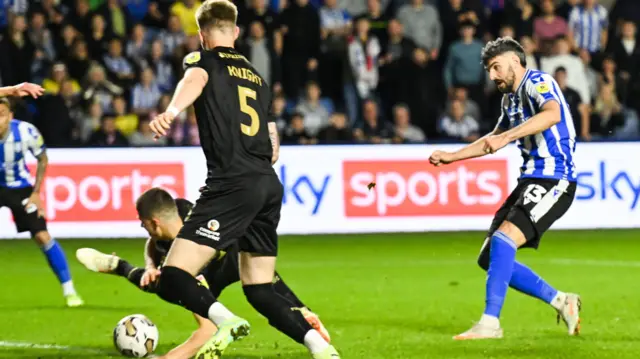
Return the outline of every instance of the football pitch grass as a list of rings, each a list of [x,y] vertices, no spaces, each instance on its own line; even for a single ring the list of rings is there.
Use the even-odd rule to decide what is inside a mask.
[[[495,341],[455,342],[450,337],[469,328],[473,321],[478,319],[483,309],[485,273],[476,266],[475,260],[483,239],[483,233],[444,233],[282,237],[278,268],[283,278],[306,304],[320,315],[343,359],[508,358],[528,359],[579,358],[638,358],[640,349],[640,231],[624,230],[556,231],[546,234],[539,251],[525,250],[518,254],[518,259],[529,265],[559,289],[581,293],[583,300],[583,334],[578,337],[567,337],[564,325],[557,325],[555,312],[544,303],[510,290],[501,316],[506,338]],[[138,264],[142,263],[143,240],[121,239],[117,240],[63,240],[76,285],[86,302],[85,308],[64,309],[60,289],[43,256],[31,241],[0,241],[0,358],[119,358],[112,344],[112,330],[118,320],[129,314],[142,313],[150,317],[160,329],[160,343],[157,353],[161,353],[186,339],[195,328],[195,322],[184,309],[165,303],[153,295],[141,292],[122,278],[89,272],[74,259],[76,248],[90,246],[109,253],[113,252]],[[252,335],[231,346],[224,358],[271,359],[309,358],[306,350],[276,331],[246,303],[239,284],[233,284],[219,299],[233,311],[252,322]]]

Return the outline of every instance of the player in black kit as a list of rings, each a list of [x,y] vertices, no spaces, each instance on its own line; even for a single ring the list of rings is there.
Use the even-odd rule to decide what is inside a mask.
[[[197,359],[218,359],[229,344],[248,335],[250,327],[247,321],[234,315],[205,288],[201,286],[195,277],[205,265],[220,253],[237,244],[240,250],[239,261],[240,278],[246,298],[255,309],[268,319],[270,324],[297,342],[305,345],[316,359],[339,359],[337,351],[307,322],[299,311],[291,310],[296,305],[275,291],[272,281],[275,272],[278,238],[276,230],[279,222],[283,195],[283,188],[272,167],[278,156],[279,148],[276,125],[269,112],[272,94],[268,86],[248,60],[232,48],[240,30],[236,25],[237,9],[231,2],[224,0],[207,0],[195,12],[203,51],[192,52],[184,59],[185,73],[177,87],[169,107],[151,122],[151,129],[158,136],[165,136],[177,114],[194,104],[201,143],[207,161],[208,175],[205,188],[169,251],[159,280],[158,293],[162,298],[209,319],[218,327],[218,331],[197,354]]]
[[[186,217],[193,207],[192,202],[181,198],[175,199],[166,191],[159,188],[152,188],[141,195],[137,202],[138,216],[149,237],[145,244],[144,253],[145,267],[135,267],[128,261],[113,254],[106,254],[92,248],[81,248],[76,251],[76,257],[87,269],[96,272],[118,275],[126,279],[138,288],[153,293],[161,271],[161,267],[170,248]],[[238,268],[238,245],[232,247],[226,252],[220,252],[219,256],[205,267],[197,278],[217,297],[227,286],[240,280]],[[193,357],[215,332],[217,328],[208,320],[194,314],[198,327],[188,340],[156,359],[187,359]],[[276,292],[290,300],[312,326],[322,334],[326,341],[330,341],[330,336],[317,315],[298,299],[276,272],[273,282]]]

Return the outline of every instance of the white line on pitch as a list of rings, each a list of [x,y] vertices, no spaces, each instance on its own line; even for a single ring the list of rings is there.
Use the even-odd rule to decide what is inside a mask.
[[[50,344],[44,344],[24,342],[0,341],[0,348],[14,348],[27,349],[50,350],[60,350],[77,351],[95,353],[110,354],[103,350],[92,348]]]

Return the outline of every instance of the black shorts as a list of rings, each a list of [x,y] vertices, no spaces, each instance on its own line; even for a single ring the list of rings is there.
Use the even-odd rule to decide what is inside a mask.
[[[518,184],[496,213],[488,233],[489,239],[505,220],[511,222],[521,230],[525,236],[527,241],[524,247],[538,248],[541,237],[553,224],[565,214],[570,207],[574,199],[577,185],[573,181],[531,178],[524,178],[519,180]]]
[[[283,196],[283,187],[276,175],[259,175],[249,178],[236,178],[229,180],[211,182],[198,199],[177,237],[190,240],[202,245],[209,246],[220,251],[225,251],[236,242],[240,251],[254,253],[266,256],[276,256],[278,244],[277,235],[277,227],[279,223]]]
[[[18,233],[29,231],[32,236],[41,231],[46,231],[47,227],[45,219],[39,216],[37,210],[34,210],[29,213],[26,211],[25,206],[26,202],[34,190],[30,185],[29,187],[19,188],[12,188],[0,187],[0,208],[4,207],[8,207],[12,212],[16,227]]]

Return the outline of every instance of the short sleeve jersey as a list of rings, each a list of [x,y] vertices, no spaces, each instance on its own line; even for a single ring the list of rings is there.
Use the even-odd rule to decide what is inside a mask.
[[[207,162],[209,179],[223,179],[260,174],[275,174],[271,162],[273,151],[268,129],[268,122],[274,122],[270,113],[271,89],[247,59],[232,48],[217,47],[212,50],[192,52],[186,56],[183,62],[185,70],[193,68],[201,68],[208,73],[208,81],[201,94],[194,104],[201,143]]]

